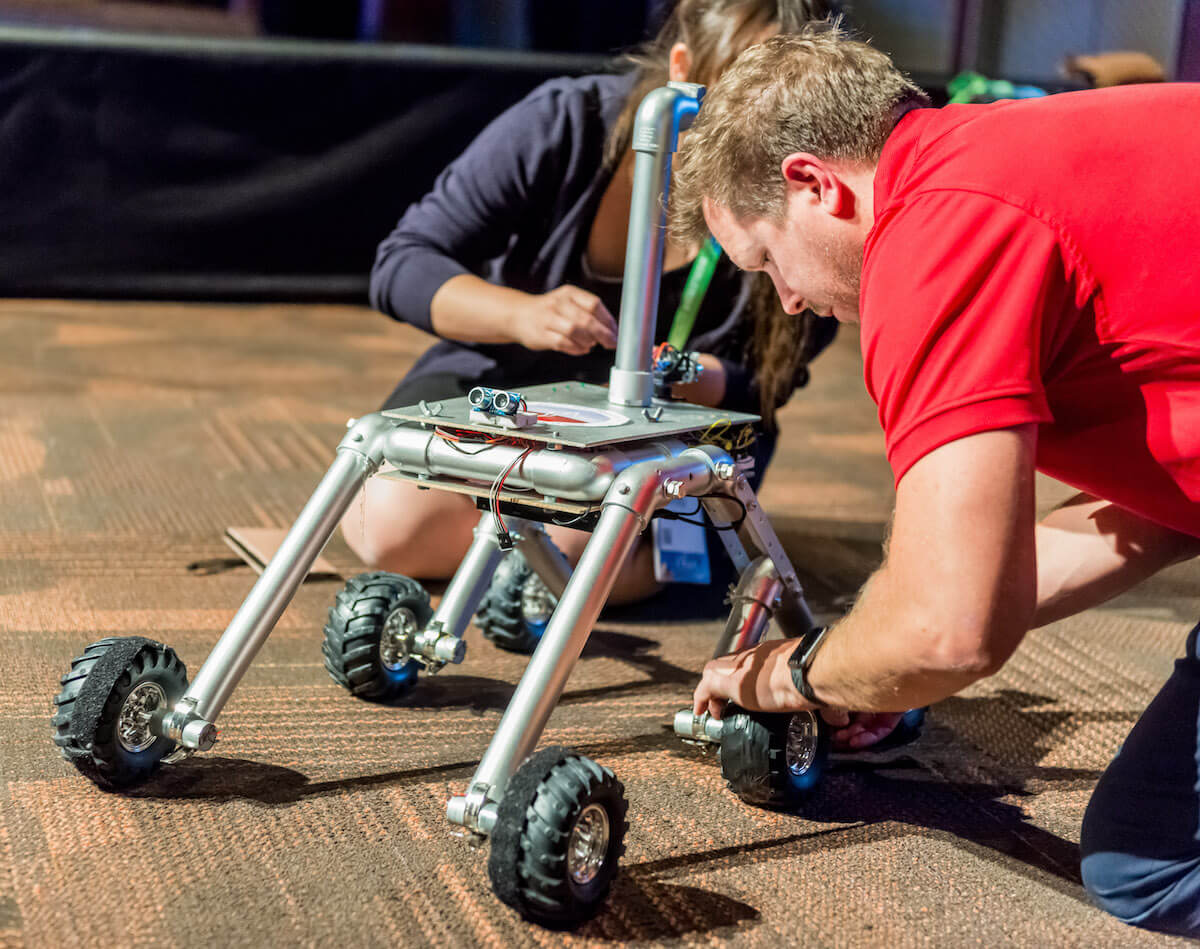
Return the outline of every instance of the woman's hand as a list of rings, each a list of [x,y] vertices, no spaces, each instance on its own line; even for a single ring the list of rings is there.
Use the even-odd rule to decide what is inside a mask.
[[[703,369],[698,379],[691,383],[672,385],[672,395],[676,398],[694,404],[714,408],[720,406],[726,392],[726,374],[724,366],[717,357],[703,352],[697,358]]]
[[[597,296],[578,287],[566,284],[544,294],[532,294],[493,284],[471,274],[460,274],[449,279],[437,290],[429,306],[433,331],[443,338],[473,343],[500,344],[518,344],[532,350],[553,350],[572,355],[583,355],[598,345],[614,350],[617,343],[616,321]]]
[[[553,350],[572,355],[584,355],[597,345],[614,350],[617,344],[617,323],[599,297],[578,287],[563,285],[545,294],[527,295],[527,299],[513,310],[511,331],[516,341],[530,350]]]

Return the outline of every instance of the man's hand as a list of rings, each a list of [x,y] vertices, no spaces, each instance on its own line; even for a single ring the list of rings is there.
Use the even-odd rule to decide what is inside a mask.
[[[571,355],[584,355],[597,345],[614,350],[617,344],[617,323],[598,296],[572,285],[565,285],[543,294],[529,296],[513,309],[511,331],[517,342],[531,350],[554,350]]]
[[[795,688],[787,661],[797,645],[795,640],[765,642],[754,648],[712,660],[705,667],[701,681],[695,692],[693,710],[696,715],[707,711],[715,718],[722,718],[727,702],[732,701],[746,710],[769,712],[794,712],[812,707]],[[853,713],[838,709],[820,709],[821,716],[833,727],[831,738],[836,748],[857,750],[874,745],[893,732],[904,713]]]
[[[826,722],[834,727],[830,738],[834,746],[839,749],[858,750],[871,747],[889,736],[899,724],[904,714],[888,712],[881,713],[849,712],[838,709],[823,709],[821,713]]]
[[[765,642],[755,647],[709,661],[704,668],[701,680],[694,693],[694,713],[701,714],[707,710],[714,718],[721,718],[726,704],[731,700],[746,710],[770,712],[798,711],[812,707],[795,688],[787,661],[798,645],[794,640]]]

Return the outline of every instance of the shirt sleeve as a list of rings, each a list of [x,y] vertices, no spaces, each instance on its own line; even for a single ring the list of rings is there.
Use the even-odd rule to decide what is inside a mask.
[[[520,228],[538,225],[549,213],[571,151],[573,115],[584,104],[564,101],[583,95],[565,85],[552,83],[540,87],[496,118],[437,179],[430,193],[409,208],[378,249],[370,281],[370,301],[374,309],[433,333],[429,306],[435,293],[449,278],[466,273],[480,274],[488,261],[501,255]]]
[[[1054,308],[1071,293],[1057,235],[1051,227],[1024,211],[1000,200],[967,191],[926,192],[880,218],[866,244],[862,281],[861,326],[866,387],[877,404],[896,484],[921,457],[946,443],[979,432],[1053,420],[1042,381],[1044,342]]]

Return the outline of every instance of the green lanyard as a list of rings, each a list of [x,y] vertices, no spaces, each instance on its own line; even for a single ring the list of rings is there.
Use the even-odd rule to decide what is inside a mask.
[[[682,351],[690,338],[701,304],[708,289],[722,252],[720,245],[710,236],[703,244],[692,265],[685,283],[679,305],[674,315],[667,342],[676,349]]]

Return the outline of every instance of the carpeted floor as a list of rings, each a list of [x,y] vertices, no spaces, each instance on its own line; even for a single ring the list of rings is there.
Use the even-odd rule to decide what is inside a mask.
[[[528,945],[726,943],[741,946],[1154,946],[1178,942],[1127,928],[1089,906],[1077,879],[1079,821],[1095,779],[1167,672],[1200,608],[1195,565],[1179,567],[1102,609],[1031,634],[1001,674],[933,708],[924,738],[903,750],[841,759],[803,815],[754,811],[725,791],[715,759],[678,742],[665,727],[686,701],[721,621],[600,621],[543,741],[571,745],[614,769],[628,788],[631,824],[623,870],[605,913],[569,936],[525,925],[490,894],[485,854],[452,834],[443,816],[445,798],[464,789],[522,670],[522,659],[496,650],[471,630],[467,662],[424,681],[406,703],[387,708],[355,701],[328,678],[320,660],[320,627],[340,580],[306,582],[222,715],[220,744],[125,796],[100,792],[62,760],[50,740],[51,699],[72,656],[102,636],[141,634],[172,644],[194,674],[254,580],[220,540],[226,525],[287,527],[330,459],[346,418],[373,408],[428,340],[357,308],[136,305],[12,301],[0,309],[0,946]],[[837,612],[875,564],[891,501],[890,477],[851,334],[845,333],[783,415],[785,435],[762,496],[820,611]],[[325,554],[347,577],[359,569],[339,536]],[[1046,504],[1062,491],[1044,484]]]

